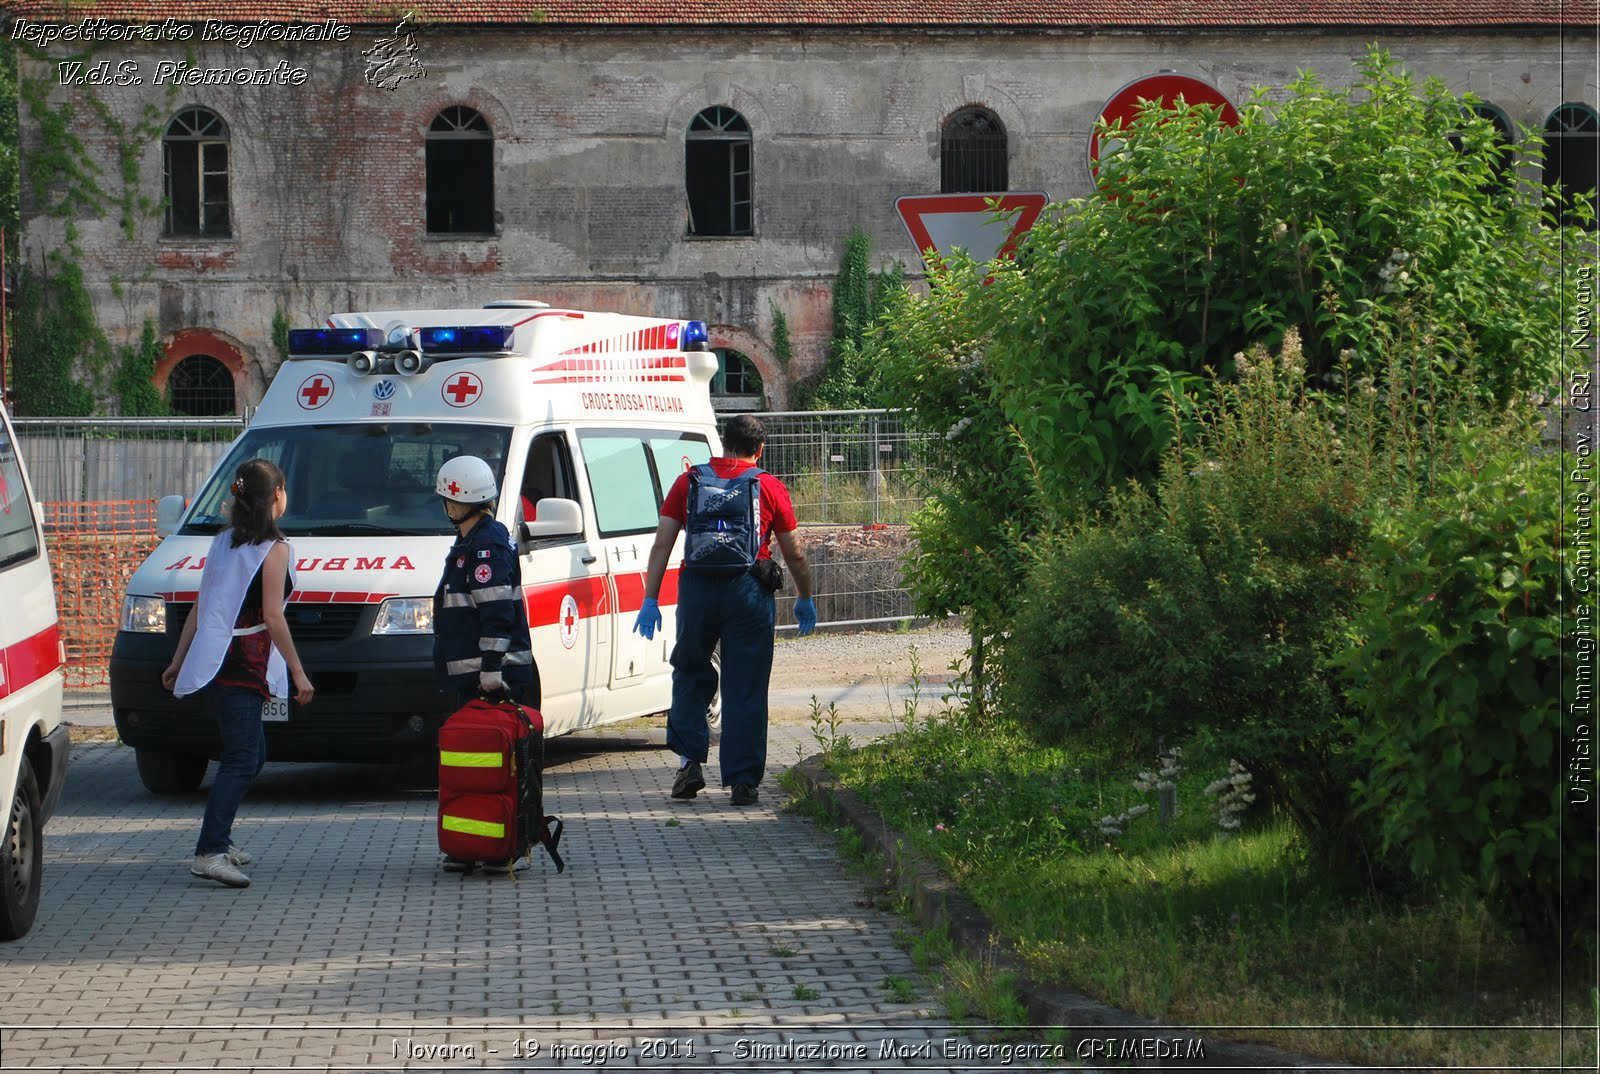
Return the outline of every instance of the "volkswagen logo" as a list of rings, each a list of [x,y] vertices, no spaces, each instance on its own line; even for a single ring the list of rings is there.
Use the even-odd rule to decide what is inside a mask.
[[[395,383],[386,379],[378,381],[374,386],[373,393],[374,398],[381,400],[388,400],[395,394],[396,388]]]

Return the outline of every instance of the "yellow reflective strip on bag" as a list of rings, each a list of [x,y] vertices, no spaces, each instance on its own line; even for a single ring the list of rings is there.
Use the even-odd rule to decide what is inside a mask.
[[[506,833],[504,824],[445,815],[440,820],[443,830],[492,838],[504,838]]]
[[[497,752],[474,752],[440,751],[440,764],[444,766],[484,768],[500,768],[504,761],[504,754]]]

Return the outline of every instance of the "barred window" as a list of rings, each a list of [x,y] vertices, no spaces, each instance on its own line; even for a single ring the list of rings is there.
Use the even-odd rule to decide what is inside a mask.
[[[179,414],[194,416],[219,416],[235,414],[234,377],[221,361],[209,355],[197,354],[182,359],[173,369],[168,380],[168,394],[172,410]]]
[[[1006,191],[1008,187],[1008,146],[1006,132],[997,116],[982,107],[967,107],[956,112],[945,121],[941,141],[941,193],[981,193]]]

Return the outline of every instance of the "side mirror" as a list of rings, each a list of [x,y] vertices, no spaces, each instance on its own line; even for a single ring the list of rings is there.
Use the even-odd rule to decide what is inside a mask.
[[[156,531],[158,536],[165,537],[174,533],[178,528],[187,505],[185,498],[181,495],[170,495],[161,498],[157,503],[156,514]]]
[[[523,542],[552,538],[568,538],[582,536],[583,526],[581,507],[576,501],[557,498],[545,498],[539,500],[536,506],[537,519],[533,521],[523,521],[520,528]]]

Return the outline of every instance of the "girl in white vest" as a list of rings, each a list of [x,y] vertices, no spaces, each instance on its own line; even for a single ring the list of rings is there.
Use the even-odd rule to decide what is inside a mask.
[[[310,704],[314,692],[296,653],[283,610],[293,586],[292,551],[276,525],[287,505],[284,475],[275,463],[257,458],[240,464],[231,488],[230,527],[217,535],[207,551],[196,605],[186,621],[172,662],[162,674],[162,684],[180,698],[199,692],[217,724],[221,746],[218,769],[208,799],[191,874],[238,888],[249,886],[250,878],[239,868],[253,859],[232,843],[232,826],[238,807],[265,760],[263,704],[286,697],[291,676],[298,705]]]

